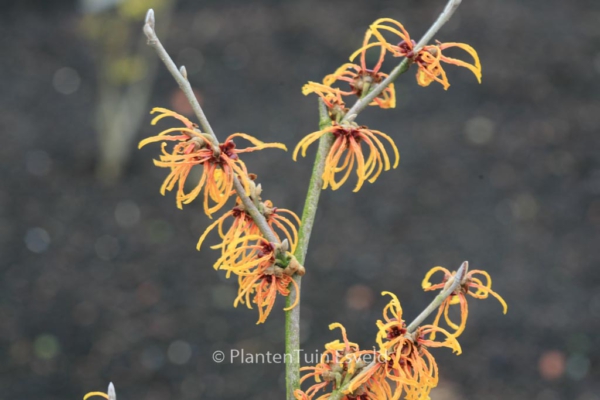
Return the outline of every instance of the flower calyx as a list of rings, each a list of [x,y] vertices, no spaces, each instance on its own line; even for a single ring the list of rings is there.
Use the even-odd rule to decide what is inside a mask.
[[[288,239],[284,239],[280,244],[272,244],[275,250],[275,254],[277,254],[273,267],[275,268],[273,274],[284,274],[290,276],[298,275],[299,276],[303,276],[305,273],[305,269],[298,261],[294,255],[288,252],[289,246]]]

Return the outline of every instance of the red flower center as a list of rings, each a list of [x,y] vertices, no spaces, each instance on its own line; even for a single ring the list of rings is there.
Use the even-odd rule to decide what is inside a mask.
[[[412,58],[414,54],[413,51],[414,47],[416,46],[416,42],[412,39],[410,44],[407,42],[403,40],[397,44],[398,49],[399,47],[400,53],[409,58]]]
[[[236,154],[234,150],[236,146],[234,142],[231,140],[229,140],[219,145],[220,150],[222,154],[226,155],[230,159],[234,160],[238,159],[238,155]]]

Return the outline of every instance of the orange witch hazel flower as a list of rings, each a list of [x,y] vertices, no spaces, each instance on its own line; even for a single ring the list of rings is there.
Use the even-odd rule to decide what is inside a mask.
[[[409,333],[403,317],[402,307],[398,299],[393,293],[383,291],[382,295],[388,295],[392,298],[383,311],[383,320],[377,321],[378,332],[376,340],[380,348],[380,353],[389,360],[385,365],[387,379],[401,383],[407,399],[426,399],[429,393],[438,383],[438,370],[436,361],[427,348],[432,347],[448,347],[458,354],[462,352],[458,342],[452,335],[441,328],[431,325],[423,325],[413,333]],[[443,342],[436,342],[432,340],[427,340],[424,336],[434,331],[442,333],[447,337]]]
[[[162,142],[162,154],[159,160],[153,160],[156,166],[172,169],[170,173],[161,186],[161,194],[165,194],[166,190],[172,191],[177,184],[177,206],[181,209],[183,204],[188,204],[198,197],[200,193],[204,188],[204,212],[209,216],[223,207],[233,193],[234,174],[238,175],[247,191],[249,187],[248,173],[245,165],[239,157],[239,154],[267,148],[278,148],[286,150],[285,145],[278,143],[265,143],[249,135],[242,133],[235,133],[231,135],[222,143],[216,145],[210,137],[200,132],[197,126],[186,118],[172,111],[162,108],[154,108],[151,113],[160,113],[152,121],[152,126],[165,117],[174,117],[183,123],[184,127],[169,128],[155,136],[142,140],[139,144],[139,148],[154,142]],[[189,193],[185,193],[184,188],[185,183],[191,171],[194,166],[203,166],[203,172],[197,184]],[[250,142],[254,146],[238,150],[233,138],[242,138]],[[166,147],[169,141],[177,142],[173,147],[171,152],[167,152]]]
[[[491,277],[487,272],[480,270],[473,270],[465,273],[456,291],[446,298],[440,306],[433,325],[438,326],[442,314],[447,325],[454,330],[453,336],[457,337],[465,330],[468,313],[468,305],[466,296],[468,295],[478,299],[485,299],[490,295],[496,298],[500,302],[503,307],[503,313],[507,314],[507,304],[503,298],[491,289],[492,283]],[[456,277],[456,271],[452,272],[443,267],[437,266],[428,271],[421,285],[425,291],[429,291],[443,289]],[[454,323],[449,316],[450,305],[460,304],[460,308],[461,320],[459,324]],[[437,284],[432,284],[429,279],[437,272],[443,272],[444,276],[441,282]],[[465,271],[468,271],[468,264],[465,260]],[[431,338],[435,338],[435,332],[432,332]],[[481,278],[485,280],[485,282]]]
[[[369,29],[377,41],[368,44],[351,56],[351,60],[360,52],[368,48],[378,46],[390,52],[397,57],[407,57],[419,67],[416,75],[417,81],[420,86],[428,86],[434,81],[439,82],[447,90],[450,85],[445,72],[442,66],[442,62],[466,68],[470,70],[476,77],[479,83],[481,83],[481,64],[477,53],[470,45],[455,42],[443,43],[439,42],[435,45],[426,45],[415,54],[414,49],[416,43],[411,39],[409,34],[401,23],[390,18],[384,18],[376,20]],[[474,59],[472,64],[461,60],[445,56],[442,51],[453,47],[462,49],[468,53]],[[394,44],[388,43],[381,31],[390,32],[401,39],[400,43]]]
[[[284,310],[293,309],[299,301],[298,286],[292,278],[294,274],[303,275],[305,270],[287,250],[288,245],[285,239],[281,245],[270,243],[259,235],[251,235],[238,238],[230,242],[223,249],[223,253],[215,265],[215,269],[227,270],[227,278],[233,273],[238,276],[239,289],[237,297],[234,302],[234,308],[240,303],[246,304],[248,308],[252,308],[252,303],[257,305],[259,312],[259,319],[257,323],[264,323],[273,308],[277,294],[287,297],[290,293],[290,286],[294,286],[297,294],[294,304]]]
[[[316,93],[331,107],[328,103],[325,94],[330,94],[336,96],[341,95],[345,96],[354,95],[361,97],[369,92],[370,89],[385,79],[388,75],[380,71],[384,58],[386,50],[382,45],[379,58],[374,68],[369,69],[366,64],[366,52],[369,47],[368,43],[372,33],[370,30],[365,35],[362,50],[358,50],[361,55],[360,60],[360,65],[349,63],[344,64],[340,67],[332,74],[326,76],[323,80],[323,84],[311,82],[305,85],[302,89],[303,94],[307,95],[311,93]],[[383,109],[395,108],[396,102],[394,84],[390,83],[369,105],[378,106]],[[341,91],[343,90],[331,86],[338,81],[345,82],[349,84],[349,90]]]
[[[307,148],[322,136],[328,134],[333,134],[335,139],[326,160],[323,176],[323,189],[331,185],[332,190],[338,189],[348,178],[355,164],[358,180],[354,192],[359,191],[365,181],[373,183],[383,170],[388,171],[391,165],[388,154],[379,138],[381,137],[388,141],[392,148],[395,156],[394,169],[399,165],[399,152],[393,140],[387,135],[382,132],[369,129],[365,126],[359,126],[353,123],[342,124],[334,123],[324,129],[310,134],[300,141],[294,151],[292,159],[296,160],[298,152],[302,149],[302,156],[305,157]],[[363,152],[362,143],[366,144],[370,152],[366,160]],[[343,176],[336,181],[336,174],[343,172]]]
[[[290,285],[293,285],[297,293],[298,288],[297,284],[291,276],[277,270],[276,267],[267,267],[265,268],[259,268],[250,275],[245,276],[239,275],[239,290],[238,295],[234,303],[234,307],[237,307],[238,303],[246,304],[248,308],[251,308],[249,296],[254,293],[253,303],[257,305],[259,313],[259,317],[257,324],[264,323],[268,317],[274,305],[278,293],[284,297],[290,296]],[[287,311],[292,309],[298,304],[299,296],[297,296],[294,303],[282,310]]]
[[[213,249],[221,248],[224,252],[231,243],[236,242],[239,238],[256,236],[261,234],[260,230],[249,213],[246,210],[239,197],[238,197],[234,208],[224,214],[207,228],[198,241],[197,248],[199,250],[209,233],[216,228],[222,241],[219,245],[212,246]],[[298,216],[290,210],[274,207],[270,200],[261,203],[263,214],[278,239],[282,237],[288,239],[292,253],[294,252],[298,241],[298,230],[296,226],[301,224]],[[228,220],[233,220],[226,231],[224,227]]]
[[[320,361],[316,366],[303,367],[299,370],[308,372],[301,379],[300,384],[312,377],[316,381],[306,392],[299,389],[295,390],[294,395],[297,400],[311,400],[322,391],[328,392],[317,397],[318,400],[328,399],[331,395],[331,391],[340,389],[344,382],[353,377],[352,384],[345,390],[343,400],[351,400],[355,399],[366,400],[382,400],[399,398],[394,396],[392,387],[382,373],[381,362],[371,362],[379,354],[373,350],[361,350],[356,343],[349,342],[345,329],[340,323],[333,323],[328,327],[332,330],[337,328],[341,329],[343,341],[336,340],[325,345],[325,350],[322,354]]]
[[[419,85],[424,87],[428,86],[431,82],[436,81],[443,85],[446,91],[450,85],[445,72],[441,64],[443,62],[467,68],[475,75],[479,83],[481,83],[481,65],[477,53],[471,46],[461,43],[444,43],[438,42],[438,44],[425,46],[423,48],[414,59],[415,62],[419,67],[416,78]],[[453,47],[462,48],[473,57],[474,61],[473,65],[460,60],[444,56],[441,51]]]

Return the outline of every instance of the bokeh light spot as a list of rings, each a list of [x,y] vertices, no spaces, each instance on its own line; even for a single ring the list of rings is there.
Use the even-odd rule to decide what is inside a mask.
[[[41,177],[48,175],[51,169],[52,161],[49,155],[45,151],[39,150],[31,150],[26,153],[25,159],[27,171],[33,175]]]
[[[192,355],[192,349],[189,343],[181,340],[178,340],[171,343],[168,348],[167,352],[168,360],[174,364],[181,365],[186,364],[190,359]]]
[[[564,353],[560,351],[554,350],[544,352],[539,360],[538,366],[540,374],[545,380],[555,380],[559,378],[563,375],[565,371],[566,357]]]
[[[140,218],[140,210],[136,203],[129,200],[125,200],[118,203],[115,209],[115,219],[118,225],[123,228],[129,228],[135,226],[139,222]]]
[[[52,83],[56,91],[62,94],[68,95],[74,93],[79,89],[81,81],[79,74],[74,68],[65,67],[57,70],[53,77]]]
[[[54,335],[48,334],[44,334],[37,337],[34,342],[34,354],[39,358],[47,360],[53,358],[59,354],[60,350],[60,346],[58,340]]]
[[[364,285],[358,284],[351,287],[347,290],[346,297],[346,303],[348,307],[353,310],[359,311],[363,311],[368,309],[372,306],[374,299],[374,295],[372,289]]]
[[[149,370],[153,370],[154,371],[159,369],[163,366],[164,362],[164,355],[162,351],[159,347],[155,346],[150,346],[145,348],[142,353],[140,357],[140,361],[143,367]]]
[[[41,253],[45,252],[48,248],[50,244],[50,236],[47,231],[39,227],[29,229],[26,233],[25,238],[25,244],[29,250],[35,253]]]
[[[109,261],[113,259],[118,255],[120,251],[120,247],[118,239],[109,235],[104,235],[97,239],[95,243],[95,250],[97,255],[100,259],[105,261]]]
[[[589,358],[582,354],[575,354],[570,356],[567,362],[566,367],[566,371],[568,376],[572,379],[578,381],[584,379],[587,375],[589,371],[590,366],[590,362]]]
[[[495,126],[493,121],[485,117],[481,116],[477,116],[470,119],[466,122],[465,127],[465,133],[467,140],[471,143],[478,145],[482,145],[487,143],[493,138]]]

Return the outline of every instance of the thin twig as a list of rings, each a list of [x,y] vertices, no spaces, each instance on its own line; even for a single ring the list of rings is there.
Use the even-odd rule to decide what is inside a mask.
[[[460,5],[463,0],[450,0],[440,15],[434,23],[419,41],[413,50],[415,54],[419,52],[423,46],[425,46],[441,28],[442,26],[446,24]]]
[[[155,19],[153,10],[151,8],[147,13],[143,30],[148,39],[148,45],[155,49],[156,53],[163,62],[185,95],[191,106],[199,122],[205,133],[209,134],[213,142],[213,151],[218,152],[219,141],[200,105],[186,76],[184,66],[180,71],[158,38],[155,31]],[[233,174],[233,178],[234,188],[246,209],[263,235],[269,242],[279,244],[280,242],[267,222],[265,217],[257,208],[246,193],[243,186],[239,180],[237,175]]]
[[[426,318],[439,308],[445,299],[457,290],[468,269],[468,262],[464,261],[461,265],[457,272],[451,279],[446,286],[434,299],[407,327],[407,335],[414,333]],[[340,400],[345,396],[345,392],[350,386],[353,380],[360,380],[365,374],[370,372],[371,367],[382,361],[376,356],[375,359],[369,364],[356,376],[331,394],[328,400]]]

